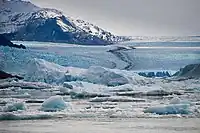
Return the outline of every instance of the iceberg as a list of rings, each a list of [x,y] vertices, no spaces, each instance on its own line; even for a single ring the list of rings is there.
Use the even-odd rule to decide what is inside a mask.
[[[153,113],[161,115],[176,114],[190,114],[191,112],[189,109],[190,105],[188,104],[171,104],[169,105],[163,105],[152,107],[150,107],[145,110],[144,109],[144,113]]]
[[[33,81],[36,82],[36,81],[48,83],[56,83],[65,76],[65,74],[67,71],[68,70],[64,67],[54,63],[48,62],[42,59],[38,59],[34,58],[36,59],[31,60],[28,66],[28,68],[25,79],[29,81]]]
[[[95,96],[102,97],[108,96],[110,95],[109,90],[109,88],[108,87],[104,85],[96,84],[80,81],[77,81],[75,82],[70,82],[70,83],[73,87],[72,91],[71,89],[70,91],[70,95],[75,98],[82,98],[97,97]]]
[[[0,121],[15,120],[36,120],[40,119],[38,120],[43,119],[49,119],[54,117],[50,114],[14,114],[10,112],[7,112],[5,113],[0,114]]]
[[[192,103],[191,102],[186,100],[182,100],[177,96],[174,97],[170,100],[170,104],[185,104],[192,105]]]
[[[113,71],[108,70],[105,68],[97,66],[93,66],[91,67],[83,74],[82,75],[83,81],[88,82],[90,82],[96,84],[101,84],[111,86],[116,86],[123,85],[129,83],[128,79],[122,75],[117,73]]]
[[[138,75],[138,74],[133,71],[129,71],[114,69],[105,68],[100,66],[92,66],[87,69],[71,67],[66,67],[46,61],[42,59],[38,59],[36,58],[30,61],[28,69],[26,73],[25,80],[29,81],[40,82],[44,82],[50,84],[63,84],[63,86],[69,88],[69,89],[73,89],[73,85],[72,87],[68,82],[77,81],[81,81],[96,84],[114,87],[114,86],[118,86],[128,84],[137,84],[144,85],[148,84],[152,82],[152,80]]]
[[[174,97],[170,100],[170,104],[180,104],[181,103],[181,99],[178,97]]]
[[[53,96],[49,98],[43,102],[41,106],[41,110],[47,112],[51,112],[60,111],[66,109],[67,106],[65,102],[61,96]]]

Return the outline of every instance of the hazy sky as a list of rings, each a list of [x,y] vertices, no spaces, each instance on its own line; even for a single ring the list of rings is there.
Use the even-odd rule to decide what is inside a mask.
[[[122,35],[176,35],[200,35],[200,0],[30,0],[35,4],[42,7],[52,7],[62,11],[68,16],[75,18],[79,18],[88,21],[101,27],[115,34]]]

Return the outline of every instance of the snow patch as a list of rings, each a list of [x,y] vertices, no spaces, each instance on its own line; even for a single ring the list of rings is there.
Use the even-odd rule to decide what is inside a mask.
[[[57,23],[61,28],[64,32],[72,32],[76,30],[72,27],[64,23],[61,19],[57,19],[57,21],[56,19]]]

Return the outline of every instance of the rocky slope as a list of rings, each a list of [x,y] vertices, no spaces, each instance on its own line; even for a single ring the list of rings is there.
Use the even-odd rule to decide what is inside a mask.
[[[200,78],[200,64],[192,64],[185,66],[185,67],[180,69],[175,75],[176,76],[179,78]]]

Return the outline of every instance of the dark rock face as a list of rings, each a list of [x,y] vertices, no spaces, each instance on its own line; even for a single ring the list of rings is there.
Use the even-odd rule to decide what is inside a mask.
[[[5,34],[9,39],[14,40],[32,41],[51,42],[60,42],[78,44],[106,44],[111,44],[111,42],[106,41],[95,36],[89,34],[83,31],[81,32],[63,32],[60,26],[58,25],[57,24],[56,19],[58,18],[50,18],[46,20],[42,19],[31,20],[31,21],[27,23],[27,25],[16,32],[12,33],[9,33]],[[62,21],[66,21],[64,17]]]
[[[138,74],[141,76],[152,78],[157,77],[171,77],[171,76],[167,70],[166,72],[164,71],[162,72],[139,72]]]
[[[180,77],[191,78],[200,78],[200,64],[191,64],[189,65],[188,65],[183,68],[181,68],[177,73],[176,72],[174,76]]]
[[[23,45],[22,44],[18,45],[14,44],[3,35],[0,34],[0,46],[6,46],[10,47],[19,48],[25,49],[27,48]],[[3,71],[0,70],[0,79],[15,78],[19,79],[23,79],[24,78],[16,75],[12,75]]]
[[[6,46],[18,48],[26,49],[27,48],[23,45],[22,44],[18,45],[14,44],[9,40],[5,37],[3,36],[5,35],[0,34],[0,46]]]
[[[11,78],[23,79],[24,78],[16,75],[12,75],[0,70],[0,79],[4,79]]]

